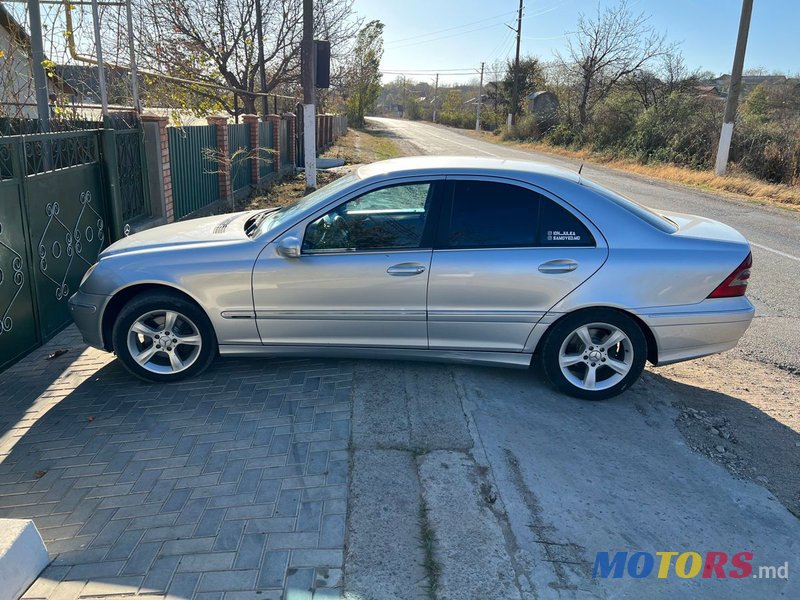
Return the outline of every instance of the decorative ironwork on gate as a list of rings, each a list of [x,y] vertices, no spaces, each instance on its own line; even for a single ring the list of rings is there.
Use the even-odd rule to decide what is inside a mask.
[[[137,219],[150,216],[150,209],[144,189],[143,150],[143,135],[141,129],[117,130],[114,135],[115,139],[119,178],[120,192],[122,203],[122,217],[126,222]]]

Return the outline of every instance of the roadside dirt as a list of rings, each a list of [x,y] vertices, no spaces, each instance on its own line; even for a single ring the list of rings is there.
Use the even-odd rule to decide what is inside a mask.
[[[345,166],[318,171],[317,176],[318,187],[321,187],[348,173],[362,164],[398,157],[411,153],[401,148],[399,142],[386,130],[368,128],[364,130],[351,129],[321,156],[331,158],[339,158],[345,161]],[[240,202],[237,208],[241,210],[254,210],[285,205],[305,196],[305,174],[301,171],[277,182],[265,190]]]
[[[726,467],[730,473],[739,478],[749,479],[768,488],[794,515],[800,518],[800,378],[776,368],[734,357],[732,352],[669,366],[647,369],[665,381],[681,400],[674,403],[681,411],[676,424],[690,447]]]

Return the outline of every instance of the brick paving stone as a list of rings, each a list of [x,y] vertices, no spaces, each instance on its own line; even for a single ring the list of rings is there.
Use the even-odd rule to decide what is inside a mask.
[[[348,362],[324,360],[220,360],[200,377],[170,385],[149,384],[130,377],[109,354],[86,348],[73,326],[0,375],[0,517],[33,518],[45,539],[53,561],[25,595],[26,600],[72,600],[140,596],[155,600],[168,597],[230,600],[282,598],[289,588],[321,598],[339,593],[348,474],[347,469],[352,368]],[[69,351],[50,361],[45,357],[59,347]]]

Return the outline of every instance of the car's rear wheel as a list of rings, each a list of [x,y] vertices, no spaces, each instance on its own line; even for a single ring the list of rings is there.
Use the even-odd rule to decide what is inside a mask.
[[[623,392],[639,378],[644,368],[647,352],[647,342],[641,329],[634,319],[623,313],[612,309],[599,308],[582,311],[569,316],[558,322],[548,334],[543,344],[542,357],[545,374],[555,387],[566,394],[583,399],[598,400],[610,398]]]
[[[114,349],[119,359],[128,370],[139,377],[150,381],[165,382],[176,381],[201,373],[211,364],[217,354],[217,343],[213,328],[204,312],[196,305],[175,294],[157,292],[138,295],[124,306],[117,317],[112,332],[112,338]]]

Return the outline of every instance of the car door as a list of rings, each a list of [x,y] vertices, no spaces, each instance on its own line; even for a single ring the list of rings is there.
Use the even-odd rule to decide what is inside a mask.
[[[569,205],[533,186],[510,179],[448,178],[435,241],[428,291],[428,335],[430,349],[456,349],[510,351],[522,351],[534,326],[549,309],[598,270],[607,257],[607,249],[601,235],[584,217],[579,217]]]
[[[427,348],[426,303],[428,276],[432,253],[433,221],[430,217],[438,191],[444,178],[406,181],[369,189],[315,215],[298,224],[284,236],[295,236],[302,241],[299,256],[287,259],[276,251],[280,239],[262,252],[255,266],[253,278],[254,303],[260,336],[263,344],[292,344]]]

